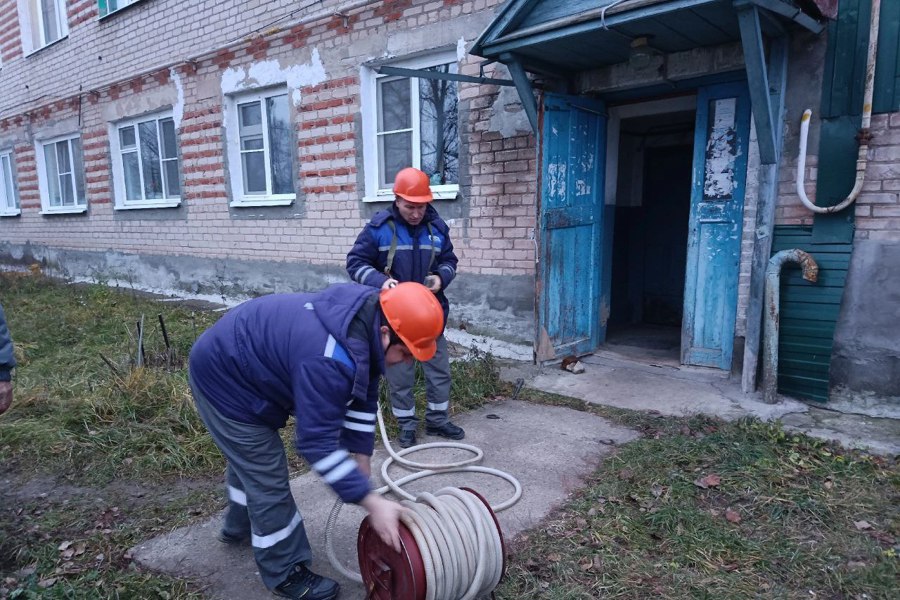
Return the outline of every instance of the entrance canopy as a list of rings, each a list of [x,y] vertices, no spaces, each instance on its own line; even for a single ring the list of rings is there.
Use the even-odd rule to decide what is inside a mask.
[[[774,37],[781,33],[783,23],[792,21],[809,30],[819,33],[825,25],[818,19],[823,15],[812,1],[798,3],[792,0],[748,0],[744,2],[729,0],[573,0],[566,2],[555,0],[510,0],[499,11],[496,17],[478,39],[470,53],[499,61],[503,53],[515,53],[527,70],[541,71],[544,66],[552,66],[554,71],[576,72],[627,61],[631,53],[632,41],[646,36],[652,49],[666,53],[679,52],[699,47],[719,45],[740,40],[741,36],[735,7],[741,4],[750,4],[766,10],[767,17],[762,24],[763,35]]]
[[[665,54],[738,42],[743,44],[749,83],[755,101],[769,98],[763,38],[784,38],[789,28],[798,27],[817,33],[824,29],[824,19],[832,13],[834,0],[509,0],[474,44],[471,54],[507,64],[532,125],[536,129],[536,107],[526,71],[565,78],[581,72],[628,61],[638,52]],[[758,124],[761,116],[754,112]]]

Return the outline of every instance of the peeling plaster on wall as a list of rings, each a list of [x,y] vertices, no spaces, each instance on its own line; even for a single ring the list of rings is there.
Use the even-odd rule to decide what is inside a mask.
[[[523,109],[521,101],[514,87],[503,86],[498,94],[493,104],[489,127],[489,131],[497,132],[506,138],[531,132],[531,126]]]
[[[184,90],[183,81],[176,68],[172,67],[170,70],[170,76],[175,87],[176,91],[176,100],[173,105],[173,116],[174,126],[176,130],[180,128],[183,117],[185,101],[184,98]]]
[[[267,60],[254,63],[246,70],[242,67],[230,67],[222,73],[221,87],[223,95],[281,84],[286,84],[292,91],[292,100],[295,106],[301,102],[300,88],[307,86],[314,86],[323,83],[326,79],[326,73],[318,49],[313,48],[309,64],[292,65],[283,69],[277,60]]]
[[[465,39],[461,37],[457,43],[457,62],[463,63],[467,55],[466,47],[466,43]]]

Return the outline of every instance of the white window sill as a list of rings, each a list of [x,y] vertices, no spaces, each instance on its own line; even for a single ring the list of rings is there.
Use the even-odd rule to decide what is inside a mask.
[[[138,204],[136,203],[120,205],[115,205],[115,210],[141,210],[148,209],[171,208],[175,208],[181,205],[181,199],[173,199],[175,200],[158,201],[142,203]]]
[[[53,208],[45,209],[40,212],[41,215],[70,214],[84,213],[88,210],[86,206],[79,206],[77,207]]]
[[[244,199],[232,201],[229,206],[241,208],[254,207],[263,207],[286,206],[290,205],[295,201],[295,196],[285,198],[271,197],[260,197],[256,199]]]
[[[0,217],[10,217],[17,216],[21,214],[21,209],[2,209],[0,212]]]
[[[45,45],[32,49],[28,52],[24,54],[24,57],[27,58],[43,50],[59,43],[68,38],[68,34],[67,34]]]
[[[456,199],[459,193],[459,185],[446,185],[438,187],[432,187],[432,195],[435,200],[452,200]],[[367,196],[363,198],[363,202],[384,202],[393,201],[395,196],[392,190],[379,190],[375,196]]]

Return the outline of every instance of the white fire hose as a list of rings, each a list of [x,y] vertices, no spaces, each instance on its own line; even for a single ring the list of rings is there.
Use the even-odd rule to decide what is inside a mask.
[[[401,518],[414,537],[424,562],[427,587],[426,600],[445,599],[471,600],[489,592],[497,586],[502,575],[503,555],[500,534],[488,508],[474,496],[457,488],[446,487],[433,494],[421,493],[416,497],[401,489],[404,484],[433,475],[457,472],[473,472],[489,474],[507,480],[515,489],[510,499],[490,507],[495,513],[514,505],[522,495],[521,484],[515,477],[501,470],[475,465],[483,458],[484,452],[476,446],[455,442],[426,443],[395,452],[389,442],[380,406],[377,416],[382,439],[389,456],[381,465],[381,476],[386,485],[374,491],[379,494],[391,492],[405,499],[400,502],[408,509]],[[471,452],[473,456],[459,461],[433,464],[415,462],[404,458],[408,453],[435,448],[451,448]],[[326,527],[326,551],[331,565],[350,580],[363,583],[362,575],[345,567],[338,559],[333,548],[333,531],[343,504],[339,499],[331,510]],[[416,471],[395,481],[387,473],[393,461]]]

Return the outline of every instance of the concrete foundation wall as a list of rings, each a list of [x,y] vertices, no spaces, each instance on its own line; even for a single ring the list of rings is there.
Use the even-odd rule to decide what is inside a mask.
[[[328,285],[349,281],[343,267],[336,265],[311,265],[306,263],[265,260],[247,260],[233,257],[203,258],[182,254],[160,255],[130,254],[121,252],[65,249],[31,244],[20,246],[0,242],[0,268],[23,268],[38,264],[46,275],[70,281],[86,281],[174,296],[183,296],[230,304],[265,294],[321,290]],[[535,281],[532,276],[494,276],[462,273],[446,291],[451,304],[449,325],[475,335],[485,335],[511,342],[530,344],[534,334],[533,302]]]
[[[897,276],[900,259],[900,241],[888,242],[877,240],[856,240],[854,247],[834,342],[831,366],[831,384],[833,388],[843,388],[842,393],[850,392],[855,395],[876,395],[889,402],[900,405],[900,280]]]

